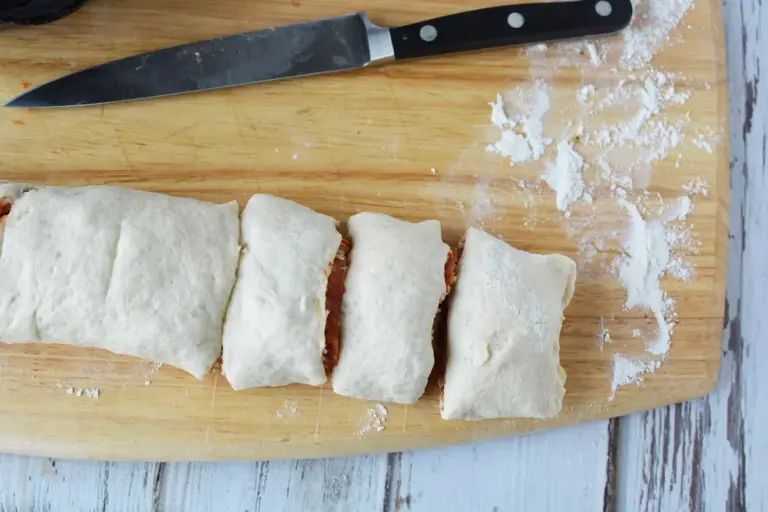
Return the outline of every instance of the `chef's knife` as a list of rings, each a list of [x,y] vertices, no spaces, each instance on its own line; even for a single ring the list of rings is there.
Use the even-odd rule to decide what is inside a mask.
[[[450,15],[393,29],[376,26],[360,13],[201,41],[124,58],[68,75],[33,89],[7,103],[7,107],[33,108],[96,105],[208,90],[361,68],[373,63],[434,56],[451,53],[541,42],[594,36],[618,32],[630,23],[633,11],[631,0],[582,0],[558,2],[523,4],[493,7]]]

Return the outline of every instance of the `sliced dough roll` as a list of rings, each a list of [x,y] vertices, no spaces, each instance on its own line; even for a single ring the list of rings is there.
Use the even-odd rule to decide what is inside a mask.
[[[5,220],[0,257],[0,341],[15,343],[45,341],[106,349],[116,353],[141,357],[181,368],[201,379],[220,355],[224,312],[233,286],[238,255],[238,208],[236,202],[221,205],[151,193],[110,187],[61,188],[45,187],[25,191],[14,184],[1,184],[0,196],[16,196]]]
[[[458,269],[458,280],[452,296],[448,320],[448,356],[441,412],[443,419],[549,418],[559,414],[564,393],[565,374],[559,363],[559,340],[564,308],[570,303],[574,290],[576,266],[572,259],[559,255],[539,255],[523,252],[480,230],[470,228],[466,235]]]
[[[352,242],[350,262],[342,305],[342,330],[340,360],[333,373],[333,388],[337,394],[363,399],[412,404],[423,394],[434,360],[432,341],[433,325],[439,306],[446,293],[445,267],[451,249],[441,241],[440,222],[430,221],[414,224],[380,214],[362,213],[349,218],[348,227]]]
[[[327,381],[324,363],[327,326],[331,353],[325,355],[334,360],[333,346],[338,344],[338,306],[331,309],[327,325],[326,293],[330,291],[338,304],[343,286],[343,273],[339,279],[337,270],[331,280],[332,288],[328,287],[332,266],[337,261],[335,268],[343,270],[344,250],[340,251],[343,237],[337,232],[335,220],[294,202],[267,195],[255,195],[249,201],[242,215],[242,239],[244,247],[236,283],[224,328],[224,373],[235,390],[268,386],[281,386],[294,383],[321,385]]]

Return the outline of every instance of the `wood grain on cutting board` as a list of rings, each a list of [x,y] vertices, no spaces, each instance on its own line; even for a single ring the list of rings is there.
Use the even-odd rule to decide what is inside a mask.
[[[482,221],[485,228],[524,250],[577,254],[577,241],[565,235],[552,199],[536,227],[524,227],[525,195],[514,185],[539,173],[541,164],[513,169],[504,160],[484,150],[495,134],[489,128],[489,100],[528,78],[528,61],[515,48],[366,69],[356,72],[104,107],[42,111],[0,110],[0,179],[62,185],[112,184],[216,201],[239,200],[243,206],[251,194],[264,191],[292,199],[343,220],[357,211],[378,211],[413,220],[440,218],[447,243],[456,243],[473,217],[471,208],[479,183],[488,182],[494,211]],[[579,282],[563,331],[561,357],[569,378],[563,413],[554,421],[447,422],[440,420],[436,385],[415,406],[390,406],[385,430],[359,437],[369,403],[335,396],[331,389],[300,386],[233,392],[218,371],[199,382],[178,370],[104,352],[63,346],[0,345],[0,451],[85,458],[186,460],[309,457],[398,450],[476,440],[628,413],[704,395],[712,388],[717,375],[722,328],[728,191],[727,148],[719,144],[711,154],[683,147],[685,165],[677,169],[673,158],[655,165],[650,191],[671,192],[698,176],[709,182],[709,196],[696,198],[691,220],[700,244],[695,281],[664,283],[677,302],[678,323],[667,362],[641,386],[626,387],[610,402],[612,356],[597,344],[599,317],[614,315],[621,326],[612,330],[613,343],[631,347],[631,324],[653,320],[636,311],[622,312],[627,292],[612,278]],[[381,25],[395,25],[500,2],[298,1],[94,0],[77,14],[55,25],[0,32],[0,98],[10,98],[30,87],[69,72],[126,55],[209,37],[363,10]],[[691,76],[695,93],[678,115],[690,110],[696,125],[723,128],[727,114],[721,23],[715,2],[699,2],[687,18],[686,42],[665,50],[654,62],[657,67]],[[589,70],[564,69],[554,80],[556,90],[575,90]],[[67,394],[69,388],[99,388],[99,400]]]

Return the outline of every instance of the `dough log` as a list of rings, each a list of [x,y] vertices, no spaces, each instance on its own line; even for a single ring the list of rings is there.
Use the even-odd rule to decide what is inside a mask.
[[[235,202],[221,205],[151,193],[111,187],[64,188],[54,187],[30,187],[2,182],[0,195],[5,205],[0,234],[0,341],[13,343],[50,342],[100,348],[176,366],[201,379],[220,355],[223,318],[234,281],[238,255],[238,208]]]

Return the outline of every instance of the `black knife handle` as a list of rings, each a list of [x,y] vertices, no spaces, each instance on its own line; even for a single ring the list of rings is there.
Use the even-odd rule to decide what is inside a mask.
[[[487,8],[450,15],[397,28],[391,29],[392,42],[396,59],[407,59],[507,46],[530,44],[556,40],[587,37],[618,32],[630,24],[633,12],[631,0],[581,0],[573,1],[511,5]]]

